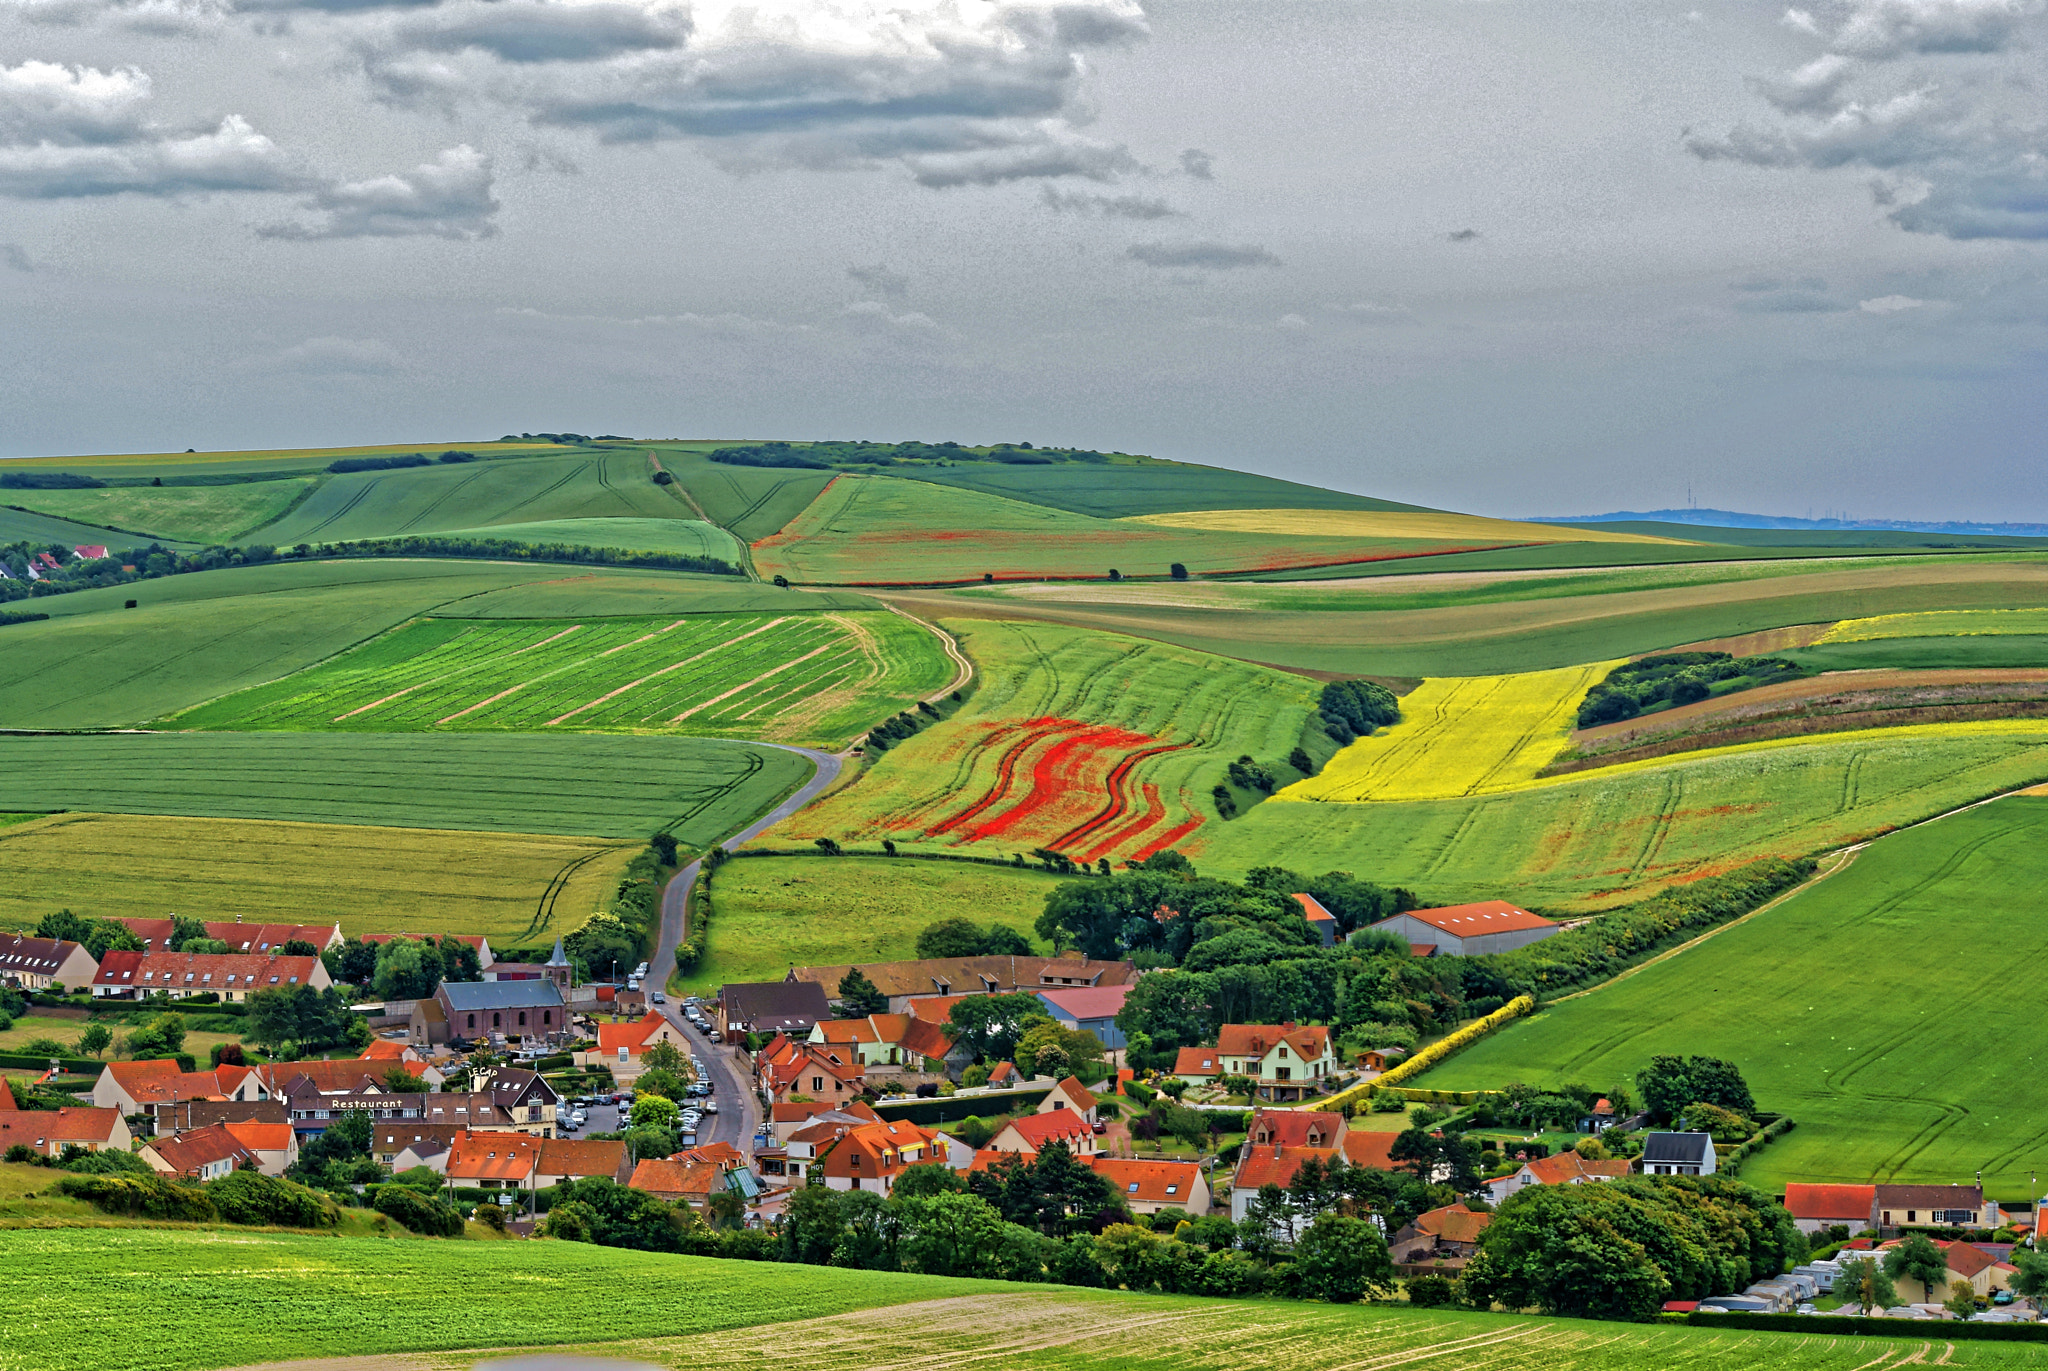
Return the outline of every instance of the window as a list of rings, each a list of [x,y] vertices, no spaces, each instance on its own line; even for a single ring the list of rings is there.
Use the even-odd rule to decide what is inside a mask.
[[[543,1025],[551,1025],[552,1019],[552,1014],[551,1010],[543,1010]]]
[[[1139,1189],[1139,1185],[1136,1181],[1128,1184],[1127,1193],[1136,1194]]]
[[[492,1028],[499,1028],[502,1024],[502,1015],[497,1012],[492,1012]]]
[[[1170,1183],[1166,1188],[1166,1195],[1171,1196],[1176,1195],[1178,1187],[1177,1183]]]
[[[525,1027],[527,1023],[527,1011],[520,1011],[518,1017],[518,1023],[520,1027]]]
[[[467,1027],[473,1030],[476,1026],[476,1015],[473,1013],[467,1015]]]

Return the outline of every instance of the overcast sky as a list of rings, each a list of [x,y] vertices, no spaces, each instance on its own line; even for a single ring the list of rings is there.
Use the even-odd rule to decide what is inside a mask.
[[[1404,0],[755,0],[0,0],[0,455],[456,440],[555,429],[651,436],[1029,441],[1156,453],[1487,514],[1558,514],[1685,504],[1858,517],[2048,520],[2048,20],[2041,0],[1846,0],[1817,4]]]

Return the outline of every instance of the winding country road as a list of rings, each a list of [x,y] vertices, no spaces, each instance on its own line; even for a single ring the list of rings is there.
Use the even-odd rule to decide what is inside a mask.
[[[662,917],[656,951],[649,963],[649,973],[644,982],[650,989],[665,989],[675,970],[676,953],[684,936],[688,896],[698,878],[702,860],[683,866],[664,889]],[[813,749],[775,744],[763,744],[809,757],[816,769],[811,779],[766,815],[723,841],[720,846],[730,851],[806,805],[840,776],[845,757]]]

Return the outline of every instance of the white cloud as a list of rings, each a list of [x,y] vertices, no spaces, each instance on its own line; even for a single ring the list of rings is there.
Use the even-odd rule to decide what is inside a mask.
[[[1886,315],[1925,307],[1930,301],[1898,294],[1893,294],[1859,301],[1858,306],[1863,312],[1879,315]]]
[[[900,299],[907,295],[911,283],[907,276],[880,263],[869,265],[849,265],[846,270],[847,276],[870,290],[887,297]]]
[[[238,115],[228,115],[211,129],[175,129],[149,118],[152,85],[148,74],[131,67],[111,71],[31,60],[14,67],[0,67],[0,195],[21,199],[61,199],[130,193],[166,197],[215,192],[297,190],[312,184],[314,179],[290,156]]]
[[[1276,327],[1288,331],[1306,331],[1309,327],[1308,320],[1300,314],[1291,312],[1282,315],[1276,322]]]
[[[498,232],[491,220],[499,206],[492,193],[493,179],[491,158],[462,144],[405,173],[396,173],[364,181],[326,185],[317,190],[303,205],[316,216],[312,223],[274,223],[259,230],[264,236],[300,240],[370,237],[429,236],[472,241]]]

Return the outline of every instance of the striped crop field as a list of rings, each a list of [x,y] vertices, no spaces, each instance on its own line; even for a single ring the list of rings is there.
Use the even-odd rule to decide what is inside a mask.
[[[1541,909],[1582,910],[1625,902],[1679,881],[1724,872],[1760,856],[1798,856],[1826,851],[1998,794],[2048,779],[2048,720],[2008,720],[1867,731],[1708,750],[1549,779],[1503,793],[1447,799],[1365,804],[1263,803],[1229,825],[1207,825],[1183,849],[1204,869],[1231,876],[1277,861],[1302,870],[1346,869],[1414,889],[1433,904],[1504,897]]]
[[[535,734],[271,732],[194,732],[0,737],[0,808],[194,816],[633,839],[662,829],[693,850],[708,846],[753,820],[810,775],[810,763],[790,750],[754,743],[679,736],[649,737],[561,732]]]
[[[1357,802],[1448,798],[1498,792],[1529,782],[1568,745],[1578,702],[1618,661],[1548,671],[1484,677],[1428,679],[1401,700],[1402,720],[1341,750],[1318,775],[1293,784],[1275,797],[1279,801]]]
[[[887,750],[857,782],[836,792],[761,837],[764,847],[828,836],[842,841],[890,839],[914,847],[990,846],[1005,852],[1050,846],[1078,859],[1129,858],[1179,843],[1215,817],[1209,793],[1234,758],[1248,753],[1290,776],[1283,760],[1300,741],[1317,696],[1314,683],[1286,673],[1113,635],[1033,623],[948,621],[981,672],[979,689],[956,715]]]
[[[1837,622],[1815,641],[1820,644],[1873,641],[1900,638],[1994,635],[2048,635],[2048,609],[2023,608],[2017,609],[1953,610],[1880,615]]]
[[[1434,555],[1529,540],[1486,533],[1454,537],[1332,532],[1327,534],[1188,529],[1097,517],[976,491],[898,478],[841,474],[779,532],[752,544],[756,566],[765,575],[781,574],[798,583],[883,586],[992,580],[1106,579],[1112,567],[1127,576],[1165,577],[1176,561],[1196,574],[1293,568]]]
[[[501,943],[574,930],[612,897],[619,874],[644,840],[617,841],[563,836],[131,815],[63,814],[0,830],[0,926],[27,927],[59,907],[92,917],[163,917],[168,911],[206,919],[275,920],[283,910],[307,924],[339,921],[345,933],[390,932],[481,934]]]
[[[898,614],[834,612],[547,621],[443,619],[417,620],[314,669],[180,714],[174,722],[188,728],[408,731],[441,729],[654,731],[840,745],[874,722],[943,687],[953,670],[935,636]]]

